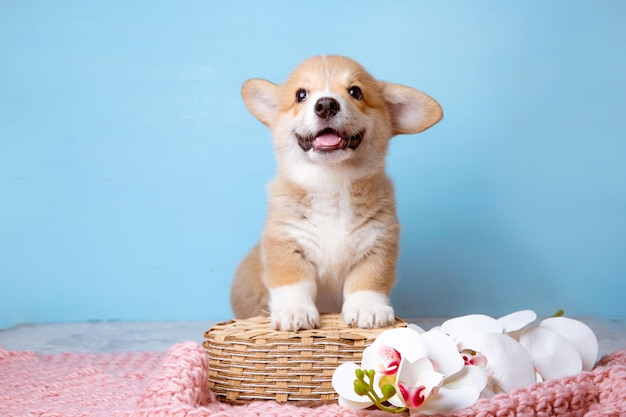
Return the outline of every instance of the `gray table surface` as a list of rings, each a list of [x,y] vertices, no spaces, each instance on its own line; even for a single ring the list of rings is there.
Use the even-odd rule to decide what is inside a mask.
[[[0,346],[7,350],[25,350],[43,353],[76,352],[91,352],[95,353],[129,351],[164,351],[173,344],[184,341],[202,342],[204,334],[215,322],[191,321],[187,322],[100,322],[78,323],[25,324],[6,329],[0,330]],[[626,350],[626,319],[579,318],[593,329],[599,341],[600,356],[619,350]],[[426,318],[405,319],[427,330],[442,323],[445,319],[441,318]]]

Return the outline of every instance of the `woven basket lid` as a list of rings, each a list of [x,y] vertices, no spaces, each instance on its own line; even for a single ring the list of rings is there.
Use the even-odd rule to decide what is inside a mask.
[[[294,332],[274,331],[268,317],[256,317],[244,320],[233,320],[218,324],[207,331],[203,345],[207,352],[209,360],[209,387],[219,399],[234,403],[266,399],[303,405],[336,401],[338,397],[332,387],[332,375],[337,366],[345,362],[360,362],[363,349],[371,344],[385,328],[373,329],[363,329],[347,326],[338,314],[321,314],[319,328]],[[407,323],[399,318],[392,327],[406,327]]]

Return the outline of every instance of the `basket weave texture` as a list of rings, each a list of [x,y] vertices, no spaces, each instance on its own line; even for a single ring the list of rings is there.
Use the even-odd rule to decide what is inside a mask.
[[[331,384],[333,371],[343,362],[360,362],[363,350],[385,329],[363,329],[347,326],[338,314],[322,314],[320,318],[321,324],[317,329],[287,332],[273,330],[268,317],[256,317],[244,320],[234,320],[216,325],[206,332],[203,345],[208,354],[209,364],[209,387],[220,400],[232,403],[239,403],[255,400],[275,400],[279,402],[292,402],[297,405],[334,402],[338,397]],[[407,327],[407,322],[397,318],[394,327]]]

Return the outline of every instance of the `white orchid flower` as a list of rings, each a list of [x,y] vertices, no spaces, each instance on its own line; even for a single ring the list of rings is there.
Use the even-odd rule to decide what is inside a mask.
[[[551,317],[540,322],[539,327],[551,330],[557,333],[563,337],[574,346],[580,355],[582,360],[582,370],[587,371],[591,370],[594,366],[597,360],[599,348],[598,341],[592,329],[584,323],[577,320],[565,317]]]
[[[466,363],[478,366],[484,369],[489,378],[488,385],[482,395],[489,396],[502,392],[508,392],[512,389],[525,387],[535,382],[536,376],[531,358],[526,350],[522,348],[516,340],[506,334],[518,331],[534,321],[537,316],[532,310],[522,310],[496,319],[489,316],[479,314],[462,316],[448,320],[442,324],[441,329],[453,338]]]
[[[428,358],[423,358],[413,362],[403,361],[400,368],[397,379],[397,388],[403,402],[412,413],[425,414],[434,414],[447,413],[471,406],[476,402],[487,382],[487,377],[484,371],[478,367],[470,365],[466,366],[464,361],[458,353],[455,343],[450,337],[438,329],[433,329],[422,335],[428,347]]]
[[[403,361],[398,376],[397,386],[402,398],[402,402],[410,409],[417,409],[430,399],[431,394],[436,394],[444,379],[445,375],[435,371],[432,362],[427,358],[422,358],[413,362]]]
[[[386,384],[395,385],[397,374],[402,360],[414,361],[427,357],[428,352],[426,343],[418,332],[409,328],[398,328],[383,331],[370,346],[364,349],[360,367],[351,362],[340,365],[335,371],[332,378],[332,384],[335,390],[339,395],[339,404],[347,408],[356,409],[367,408],[375,403],[366,395],[360,395],[355,392],[354,380],[357,369],[371,370],[375,371],[372,387],[379,397],[383,396],[382,387]],[[395,394],[389,402],[402,405],[401,399]]]
[[[474,366],[465,366],[460,372],[452,376],[445,378],[437,393],[433,396],[418,409],[410,411],[413,413],[431,415],[449,413],[471,406],[476,403],[487,382],[487,377],[485,373],[481,368]]]
[[[598,342],[592,330],[582,322],[567,317],[555,317],[543,320],[536,328],[524,329],[519,336],[519,342],[529,353],[535,368],[542,380],[555,379],[576,374],[584,370],[591,370],[597,358],[598,352]]]

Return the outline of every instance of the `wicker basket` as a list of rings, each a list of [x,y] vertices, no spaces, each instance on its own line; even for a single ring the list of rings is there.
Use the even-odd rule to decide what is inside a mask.
[[[209,357],[209,386],[218,399],[231,403],[240,403],[253,400],[273,400],[301,405],[321,404],[336,401],[338,397],[332,387],[331,380],[333,372],[339,364],[350,361],[359,363],[364,348],[372,343],[383,329],[361,329],[346,326],[340,316],[335,314],[321,314],[321,328],[296,332],[285,332],[273,330],[267,317],[257,317],[245,320],[234,320],[216,325],[206,332],[204,345]],[[406,327],[407,323],[397,318],[394,327]]]

